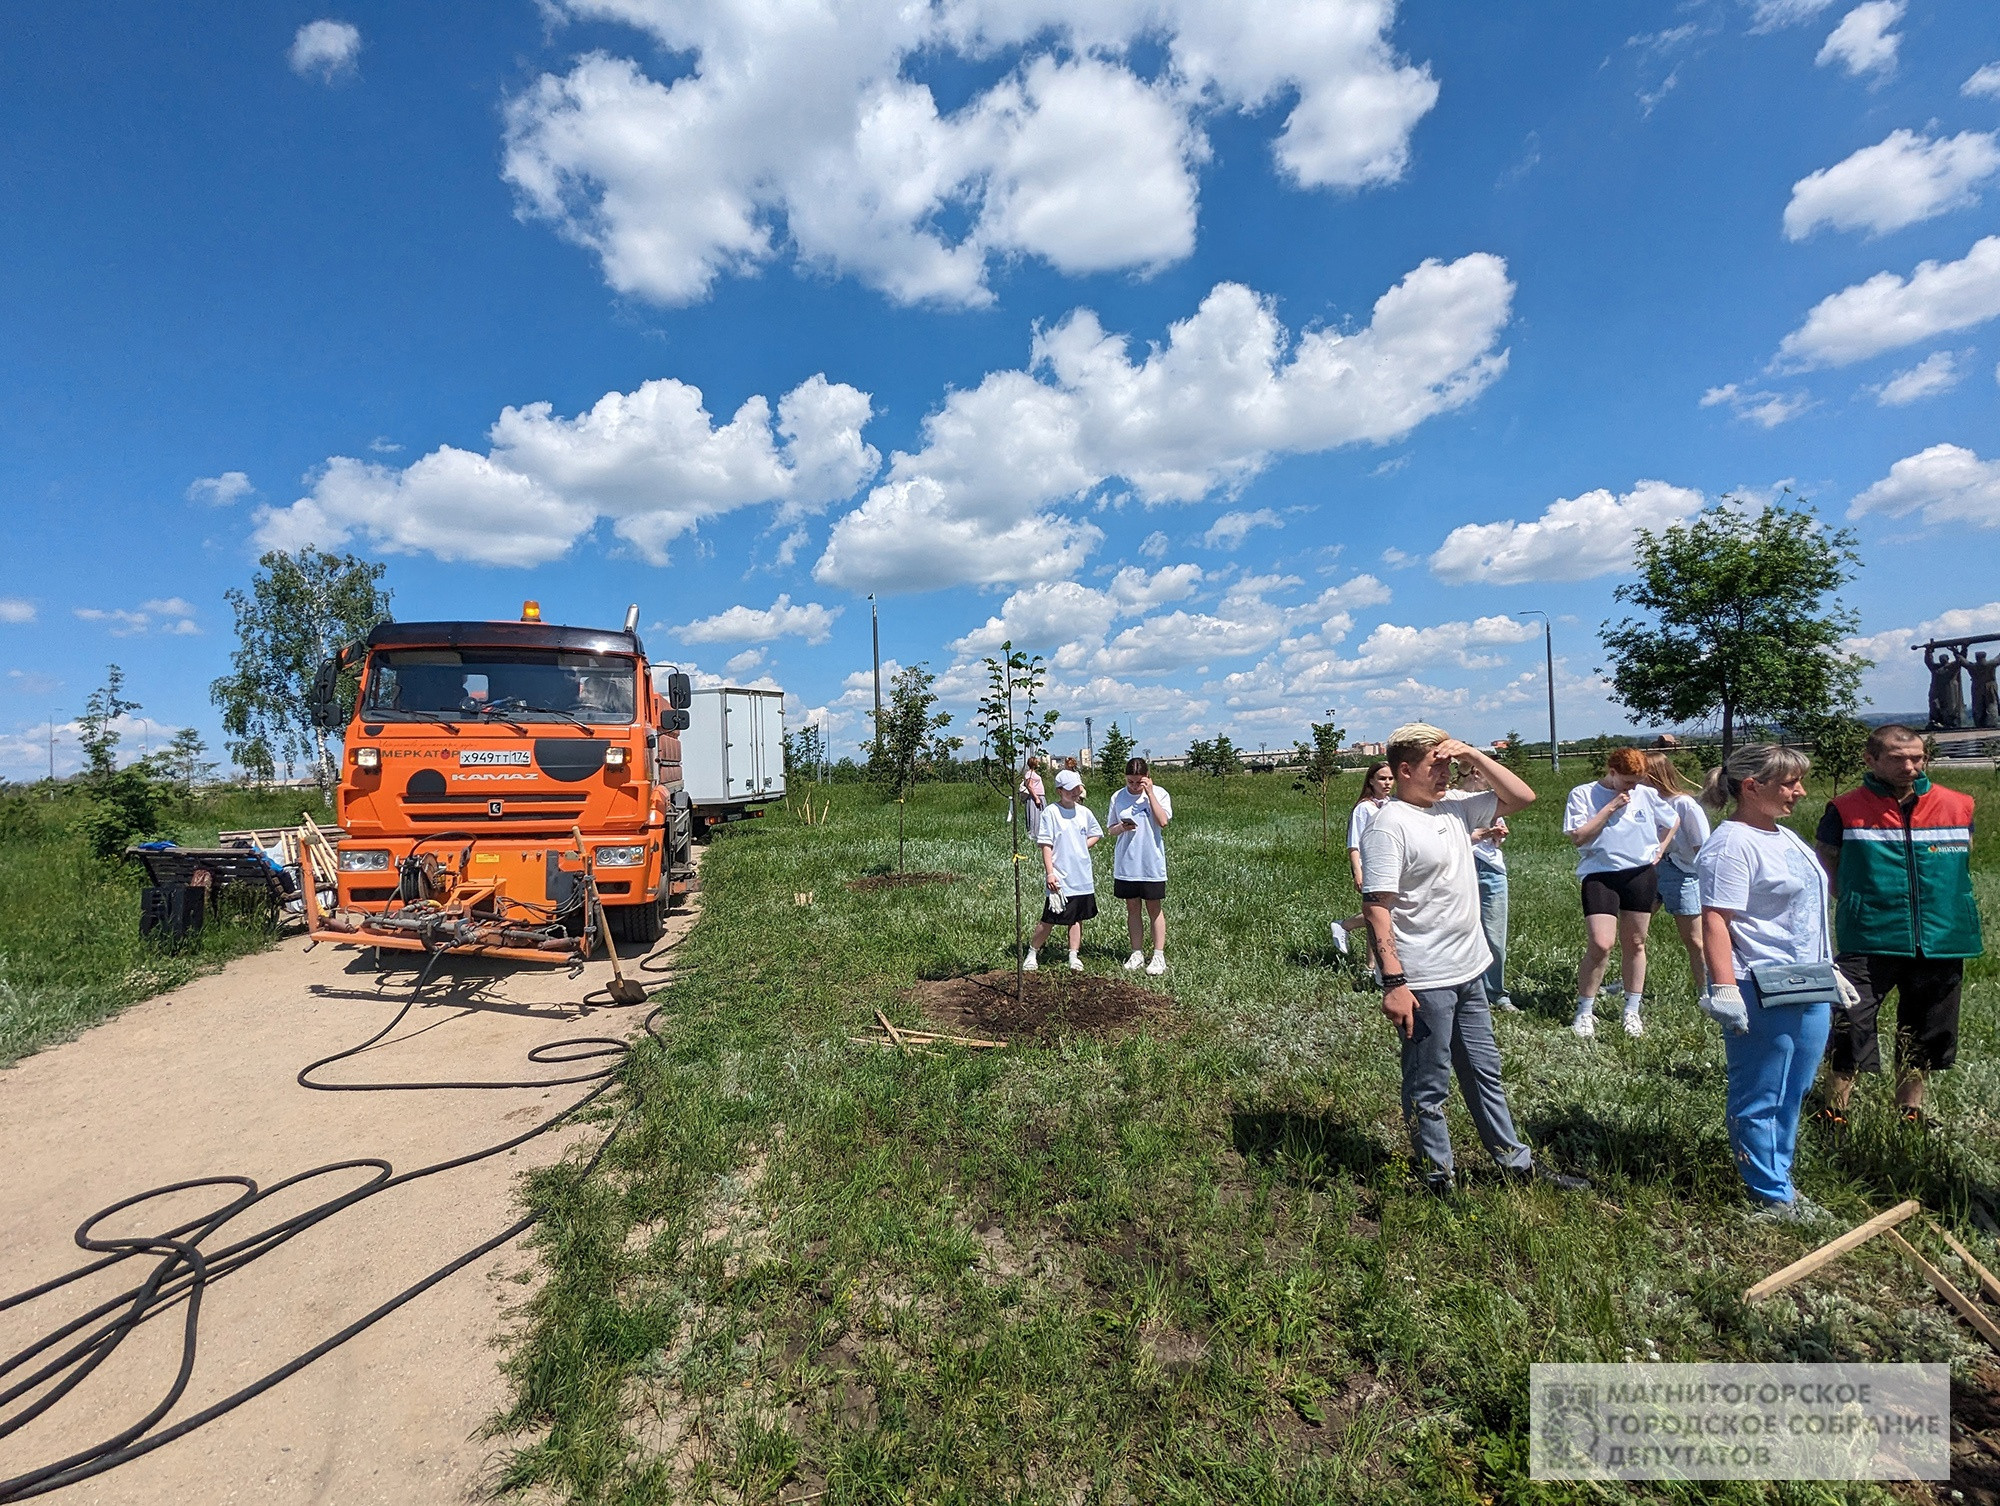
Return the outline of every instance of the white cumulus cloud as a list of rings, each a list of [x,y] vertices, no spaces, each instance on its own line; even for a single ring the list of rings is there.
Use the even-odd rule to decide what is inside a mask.
[[[1959,383],[1963,374],[1952,351],[1936,351],[1915,366],[1896,373],[1875,390],[1878,406],[1905,406],[1952,389]]]
[[[255,490],[245,472],[231,470],[214,477],[200,478],[191,483],[186,492],[187,499],[220,508],[232,505]]]
[[[1894,72],[1901,36],[1890,29],[1902,18],[1906,7],[1905,0],[1866,0],[1845,15],[1827,38],[1815,60],[1819,67],[1838,62],[1849,75],[1858,77],[1869,72],[1884,76]]]
[[[952,0],[933,5],[865,0],[545,0],[551,14],[635,26],[687,66],[664,83],[629,59],[598,50],[527,88],[509,107],[504,173],[523,209],[596,254],[612,287],[669,305],[705,298],[718,276],[751,272],[789,246],[804,263],[859,277],[902,302],[988,303],[987,269],[998,258],[1034,255],[1067,272],[1162,266],[1193,250],[1206,115],[1289,105],[1272,149],[1280,172],[1297,186],[1354,189],[1397,180],[1407,165],[1410,131],[1438,97],[1430,72],[1398,59],[1389,40],[1394,0],[1268,0],[1228,7],[1192,0]],[[949,112],[911,71],[940,62],[975,65],[1005,55],[1018,60],[1001,78]],[[1163,60],[1141,77],[1134,49],[1159,43]]]
[[[35,621],[37,617],[37,609],[34,603],[25,599],[14,597],[0,597],[0,623],[21,624]]]
[[[329,459],[307,495],[287,507],[258,509],[256,539],[263,548],[334,547],[359,534],[386,552],[427,552],[446,560],[524,566],[557,559],[603,518],[640,557],[664,565],[670,543],[711,517],[749,506],[776,502],[783,522],[850,495],[876,470],[880,455],[860,437],[872,410],[868,394],[816,375],[780,399],[775,419],[764,396],[749,397],[726,424],[714,423],[697,388],[673,379],[652,380],[630,393],[611,392],[573,419],[556,416],[548,402],[504,409],[489,432],[490,448],[484,455],[446,445],[401,468],[345,457]]]
[[[1782,221],[1787,238],[1798,241],[1822,226],[1881,234],[1979,202],[1978,186],[2000,170],[2000,133],[1963,131],[1955,137],[1933,137],[1899,128],[1879,143],[1859,150],[1835,165],[1816,171],[1795,183]]]
[[[1428,418],[1468,404],[1505,369],[1506,353],[1493,349],[1509,316],[1513,288],[1500,257],[1475,252],[1449,264],[1427,260],[1377,300],[1370,325],[1351,332],[1319,328],[1291,338],[1269,300],[1238,284],[1221,283],[1140,362],[1132,361],[1127,337],[1106,332],[1093,312],[1080,309],[1036,336],[1028,368],[989,373],[976,388],[955,392],[925,422],[922,449],[893,456],[887,475],[858,509],[837,520],[814,577],[854,589],[925,590],[955,584],[1053,579],[1073,573],[1103,535],[1095,524],[1050,510],[1118,477],[1146,504],[1192,501],[1245,483],[1275,456],[1399,438]]]
[[[2000,61],[1984,65],[1967,78],[1960,91],[1965,97],[2000,97]]]
[[[1848,516],[1857,518],[1875,511],[1899,518],[1919,511],[1926,524],[1962,523],[1984,528],[2000,527],[2000,461],[1983,461],[1970,449],[1943,442],[1893,463],[1888,474],[1854,498]]]
[[[1738,420],[1751,422],[1768,429],[1777,427],[1813,407],[1814,400],[1804,392],[1778,393],[1740,387],[1736,382],[1706,389],[1699,403],[1702,408],[1727,405]]]
[[[158,633],[174,636],[199,635],[200,629],[195,619],[196,609],[191,603],[178,596],[146,600],[136,609],[75,608],[72,614],[79,620],[105,625],[113,637],[127,637]]]
[[[833,624],[844,609],[838,606],[829,608],[817,603],[792,604],[788,594],[779,594],[769,609],[755,609],[736,604],[722,613],[672,628],[672,635],[686,643],[734,642],[766,642],[785,636],[797,636],[814,645],[827,642]]]
[[[1204,534],[1202,542],[1206,547],[1236,550],[1252,530],[1260,527],[1283,528],[1282,519],[1270,508],[1261,508],[1253,511],[1230,511],[1220,515]]]
[[[1645,479],[1621,496],[1602,488],[1553,502],[1537,520],[1463,525],[1451,532],[1429,561],[1433,574],[1450,583],[1520,584],[1529,582],[1583,580],[1628,569],[1633,544],[1640,529],[1662,529],[1700,510],[1705,500],[1700,491]]]
[[[1988,236],[1975,243],[1964,258],[1952,262],[1924,261],[1907,280],[1886,270],[1825,298],[1809,312],[1803,324],[1782,340],[1775,365],[1792,369],[1842,366],[2000,316],[2000,236]]]
[[[288,54],[288,62],[293,71],[303,77],[316,75],[326,82],[355,68],[362,41],[359,30],[350,23],[321,18],[298,27]]]
[[[1752,31],[1760,33],[1772,31],[1798,24],[1815,16],[1829,7],[1834,0],[1753,0]]]

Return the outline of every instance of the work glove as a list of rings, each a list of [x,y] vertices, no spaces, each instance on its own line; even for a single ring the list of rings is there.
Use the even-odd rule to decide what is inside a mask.
[[[1748,1034],[1749,1024],[1748,1012],[1739,986],[1709,986],[1699,1002],[1703,1013],[1718,1023],[1727,1034]]]
[[[1835,971],[1836,982],[1840,997],[1837,1007],[1842,1012],[1848,1011],[1859,1004],[1861,996],[1857,987],[1836,964]]]

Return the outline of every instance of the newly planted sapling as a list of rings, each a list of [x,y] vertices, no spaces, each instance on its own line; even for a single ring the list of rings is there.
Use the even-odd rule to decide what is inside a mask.
[[[986,657],[989,687],[979,703],[978,719],[989,750],[988,778],[1008,800],[1013,886],[1017,998],[1024,996],[1023,954],[1024,933],[1021,880],[1021,791],[1031,758],[1050,741],[1060,713],[1054,710],[1037,712],[1037,702],[1047,679],[1043,658],[1016,650],[1009,639],[1001,644],[1001,658]]]

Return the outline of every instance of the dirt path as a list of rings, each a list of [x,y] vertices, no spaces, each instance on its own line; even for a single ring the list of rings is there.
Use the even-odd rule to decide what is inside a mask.
[[[299,1067],[380,1031],[408,996],[412,971],[377,974],[361,951],[291,941],[121,1015],[0,1075],[0,1293],[23,1290],[83,1263],[72,1236],[87,1215],[139,1190],[194,1178],[238,1174],[266,1186],[307,1168],[349,1158],[382,1157],[402,1171],[497,1143],[562,1110],[588,1087],[503,1091],[311,1092],[294,1083]],[[497,1445],[474,1435],[507,1401],[496,1343],[533,1263],[517,1239],[465,1268],[260,1398],[132,1463],[57,1492],[51,1500],[155,1506],[201,1502],[450,1503],[476,1497],[492,1484]],[[166,1426],[274,1369],[518,1218],[518,1176],[605,1132],[590,1125],[555,1129],[513,1151],[383,1193],[346,1210],[207,1288],[193,1379]],[[536,1067],[525,1059],[531,1046],[575,1036],[633,1036],[649,1009],[603,1007],[609,964],[598,960],[580,972],[467,963],[434,979],[422,1004],[377,1048],[316,1075],[330,1081],[503,1080],[573,1075],[597,1065]],[[184,1308],[159,1314],[52,1411],[0,1442],[0,1480],[53,1461],[136,1422],[167,1392],[179,1361]],[[141,1278],[144,1257],[0,1316],[0,1357]],[[104,1226],[107,1234],[159,1231],[223,1204],[235,1191],[209,1189],[150,1204]],[[363,1179],[353,1171],[274,1198],[212,1241],[239,1238]],[[692,922],[677,915],[651,966]]]

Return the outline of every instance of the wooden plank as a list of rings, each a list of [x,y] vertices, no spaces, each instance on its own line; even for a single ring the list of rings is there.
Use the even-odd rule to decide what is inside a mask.
[[[878,1007],[874,1012],[877,1020],[897,1046],[905,1051],[909,1049],[908,1043]]]
[[[1759,1301],[1813,1274],[1844,1254],[1921,1211],[1920,1203],[1910,1199],[1873,1218],[1751,1286],[1744,1294],[1746,1302]]]
[[[2000,1280],[1973,1256],[1970,1251],[1949,1232],[1933,1221],[1929,1221],[1931,1226],[1973,1274],[1983,1294],[1989,1301],[2000,1303]]]
[[[2000,1328],[1965,1294],[1898,1233],[1888,1229],[1887,1236],[1916,1266],[1929,1283],[1996,1351],[2000,1351]]]

